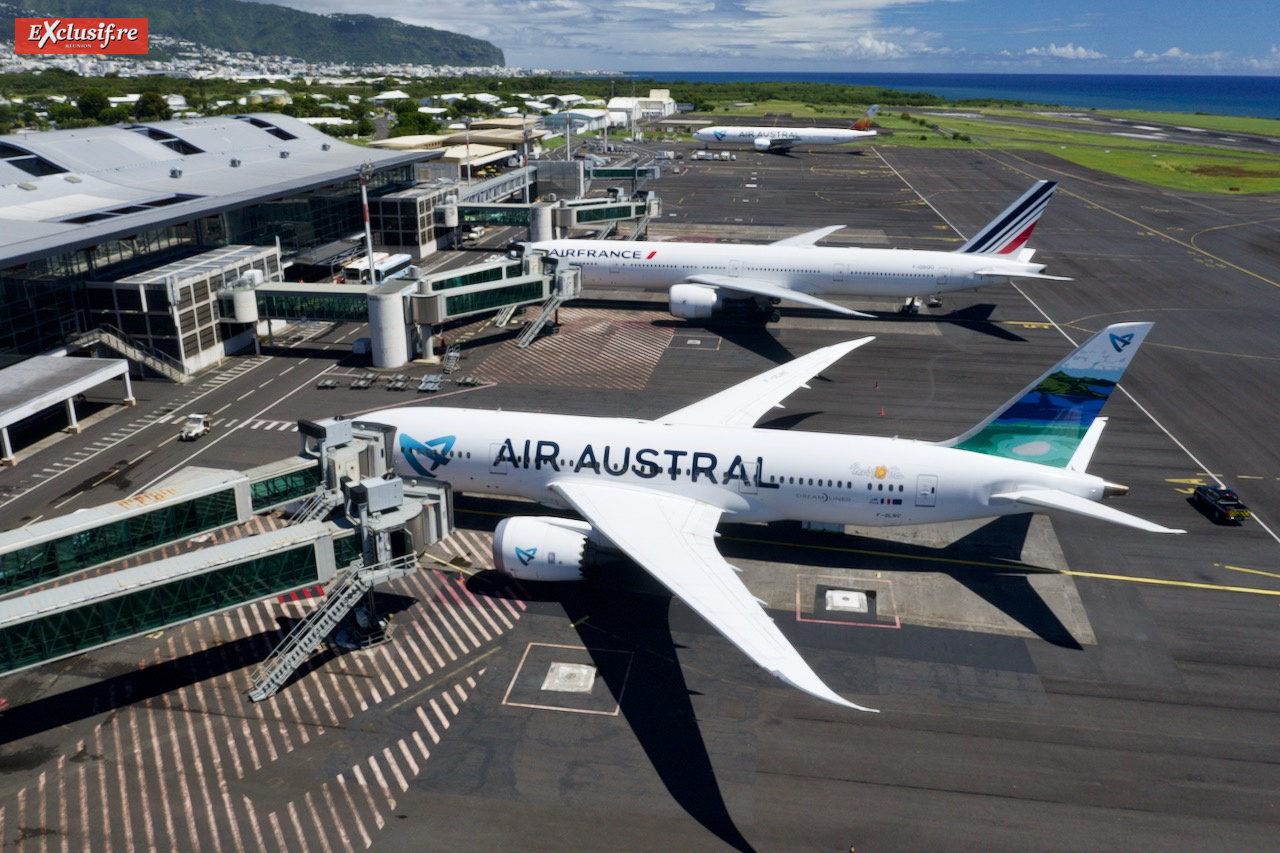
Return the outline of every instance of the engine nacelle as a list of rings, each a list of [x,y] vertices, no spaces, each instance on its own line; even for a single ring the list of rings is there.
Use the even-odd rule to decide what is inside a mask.
[[[672,316],[683,319],[702,320],[710,318],[723,307],[723,299],[719,289],[697,284],[676,284],[669,289],[669,311]]]
[[[577,520],[549,517],[520,517],[502,519],[496,528],[493,540],[493,555],[495,568],[509,576],[523,580],[560,582],[582,580],[584,568],[590,558],[588,544],[595,531],[590,524]]]
[[[760,137],[755,139],[753,143],[755,150],[762,152],[768,152],[771,147],[771,139]]]

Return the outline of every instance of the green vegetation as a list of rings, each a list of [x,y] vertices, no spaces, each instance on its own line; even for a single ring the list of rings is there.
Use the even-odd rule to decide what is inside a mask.
[[[1008,111],[996,111],[989,115],[973,113],[977,117],[888,115],[883,109],[876,119],[883,133],[896,132],[877,141],[877,145],[959,146],[1044,151],[1074,163],[1112,175],[1172,189],[1213,193],[1241,192],[1254,193],[1280,192],[1280,157],[1205,146],[1194,146],[1105,135],[1082,124],[1079,130],[1052,126],[1011,124],[1000,120],[1009,117]],[[1223,132],[1243,132],[1240,128],[1262,120],[1221,118]],[[917,134],[896,131],[919,131],[921,121],[931,125],[932,135],[923,142]],[[1150,120],[1181,120],[1192,116],[1176,116]],[[1272,122],[1272,133],[1280,133],[1280,122]]]
[[[620,94],[647,95],[649,89],[668,89],[677,102],[695,105],[696,117],[721,122],[733,119],[767,124],[775,119],[813,119],[832,124],[856,119],[872,103],[882,104],[876,123],[881,136],[861,145],[1042,151],[1108,174],[1173,189],[1212,193],[1280,193],[1280,156],[1240,152],[1226,147],[1190,146],[1102,134],[1089,116],[1106,115],[1206,129],[1206,144],[1217,135],[1245,134],[1280,137],[1280,121],[1205,115],[1068,110],[1046,114],[1050,108],[1011,102],[945,102],[936,96],[877,88],[795,83],[661,83],[644,79],[537,77],[502,78],[478,76],[399,80],[391,78],[340,85],[313,85],[303,78],[283,82],[155,78],[82,78],[70,71],[50,70],[42,74],[0,75],[0,98],[22,101],[0,106],[0,134],[23,128],[72,127],[168,117],[159,95],[182,94],[192,110],[205,114],[273,110],[296,116],[332,116],[355,120],[355,124],[322,128],[333,135],[351,136],[357,142],[373,133],[371,97],[384,89],[400,88],[414,100],[400,105],[394,135],[430,133],[461,117],[492,115],[496,108],[473,99],[458,102],[438,121],[417,112],[417,100],[450,92],[491,93],[517,104],[519,92],[539,97],[572,92],[591,99]],[[288,90],[294,103],[281,106],[239,103],[251,90],[268,86]],[[130,106],[110,106],[107,97],[141,92],[143,99]]]

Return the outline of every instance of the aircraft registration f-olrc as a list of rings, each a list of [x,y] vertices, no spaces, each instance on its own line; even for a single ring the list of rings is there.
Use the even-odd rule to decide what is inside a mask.
[[[514,517],[500,522],[493,543],[495,567],[511,577],[538,581],[581,580],[590,542],[617,549],[645,569],[760,666],[789,684],[820,699],[863,710],[828,687],[800,656],[714,546],[715,529],[722,518],[745,522],[792,520],[882,526],[975,519],[1047,509],[1074,513],[1151,532],[1180,533],[1097,502],[1128,490],[1085,472],[1106,421],[1099,412],[1150,329],[1150,323],[1125,323],[1104,328],[968,432],[941,442],[753,428],[757,420],[839,358],[874,339],[868,337],[822,348],[693,404],[651,420],[430,407],[390,409],[376,417],[396,429],[395,469],[406,476],[436,478],[466,492],[520,497],[577,513],[582,518]]]
[[[580,268],[583,287],[656,290],[669,289],[669,312],[678,319],[707,320],[726,307],[726,300],[753,298],[761,308],[772,312],[771,304],[784,300],[847,315],[873,317],[821,298],[827,296],[911,298],[1005,283],[1018,278],[1068,280],[1043,273],[1046,265],[1030,261],[1035,250],[1024,247],[1057,187],[1056,181],[1040,181],[955,251],[816,246],[816,242],[845,226],[830,226],[762,245],[665,241],[603,241],[592,239],[561,239],[512,244],[513,255],[533,249]]]
[[[693,138],[704,143],[750,143],[757,151],[766,152],[786,151],[796,145],[828,145],[849,143],[874,137],[878,134],[871,127],[880,106],[873,105],[857,120],[847,128],[760,126],[714,126],[701,129],[693,133]]]

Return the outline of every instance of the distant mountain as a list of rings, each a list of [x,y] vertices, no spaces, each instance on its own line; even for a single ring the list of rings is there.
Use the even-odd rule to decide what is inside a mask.
[[[90,17],[147,17],[150,32],[233,52],[245,51],[263,55],[287,55],[314,62],[349,62],[361,64],[408,63],[423,65],[483,66],[505,65],[504,53],[491,43],[463,35],[366,15],[319,15],[275,5],[236,0],[11,0],[4,11],[21,6],[33,16]],[[5,21],[10,37],[13,32],[13,23]]]

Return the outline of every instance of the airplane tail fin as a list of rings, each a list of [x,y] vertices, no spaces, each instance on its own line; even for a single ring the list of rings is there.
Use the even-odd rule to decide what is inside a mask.
[[[861,118],[852,124],[850,129],[864,131],[870,129],[874,118],[879,109],[879,105],[872,105]]]
[[[956,251],[962,253],[1010,255],[1018,252],[1030,236],[1056,188],[1057,181],[1038,181],[1015,202]]]
[[[1117,324],[1104,328],[977,425],[961,435],[939,443],[945,446],[1006,458],[1029,461],[1060,468],[1075,468],[1087,464],[1102,428],[1092,429],[1102,408],[1153,325],[1147,322]]]

